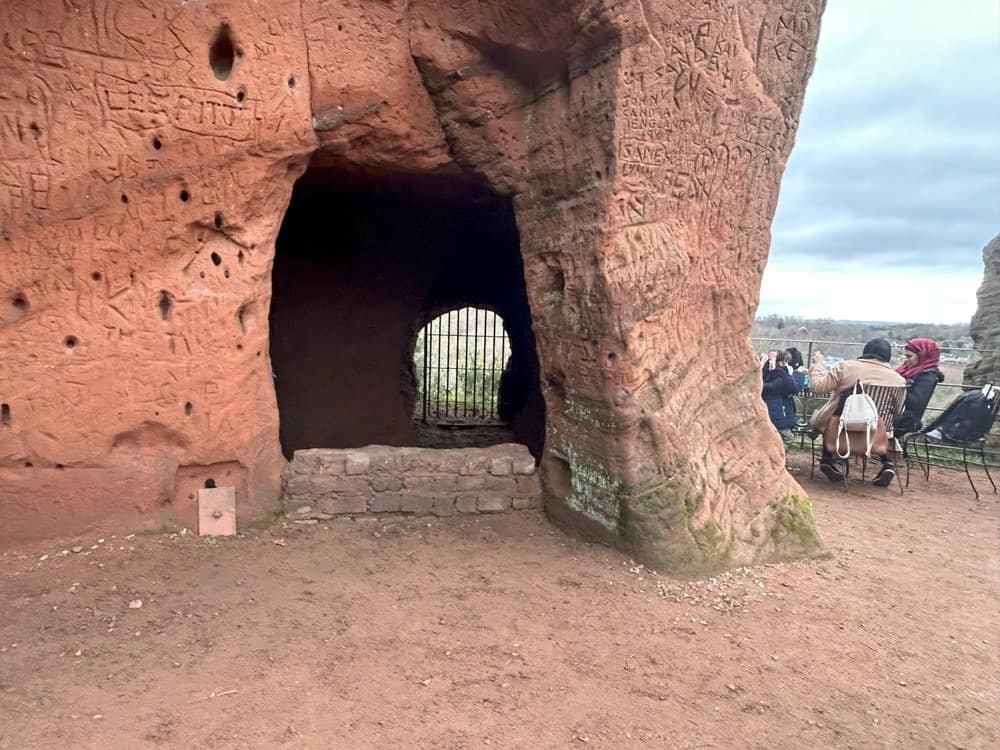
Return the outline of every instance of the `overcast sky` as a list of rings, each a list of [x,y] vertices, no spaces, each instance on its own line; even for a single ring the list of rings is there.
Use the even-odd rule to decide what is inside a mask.
[[[1000,3],[996,0],[829,0],[822,22],[815,70],[809,82],[796,143],[783,178],[758,314],[916,322],[967,322],[976,309],[975,293],[982,278],[981,248],[1000,230]]]

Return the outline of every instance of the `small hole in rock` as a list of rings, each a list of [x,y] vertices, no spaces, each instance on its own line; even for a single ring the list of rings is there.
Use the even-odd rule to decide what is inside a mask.
[[[190,192],[186,189],[182,189],[179,194],[179,198],[181,202],[187,202],[190,198]]]
[[[13,307],[18,310],[23,312],[27,310],[28,304],[26,297],[22,294],[18,294],[13,297],[12,302]]]
[[[122,194],[120,198],[122,203],[126,205],[129,201],[129,199],[126,194]]]
[[[551,374],[546,377],[546,383],[551,390],[560,398],[565,398],[566,394],[565,380],[565,376],[560,370]]]
[[[199,277],[203,279],[204,279],[206,275],[204,271],[203,271],[199,273]]]
[[[173,300],[172,295],[165,290],[162,290],[158,300],[158,305],[161,317],[161,319],[165,321],[170,319],[172,314]]]
[[[9,404],[5,403],[0,404],[0,426],[8,427],[11,423],[11,413]]]
[[[607,353],[607,358],[609,362],[615,362],[618,356],[614,353]]]
[[[93,281],[100,281],[102,277],[102,275],[100,271],[95,271],[90,274]]]
[[[24,465],[26,469],[27,468],[31,468],[33,467],[33,463],[29,461],[26,461]]]
[[[238,251],[237,259],[239,264],[241,265],[244,263],[245,257],[244,253],[242,250]]]
[[[289,88],[293,88],[294,89],[296,85],[296,80],[294,76],[292,76],[288,78],[287,84]]]
[[[238,351],[242,351],[243,350],[243,346],[242,344],[238,344],[237,343],[236,348]]]
[[[205,480],[204,487],[207,489],[211,489],[216,488],[216,483],[214,479],[210,478]]]
[[[152,145],[155,150],[160,150],[163,144],[159,137],[154,137],[152,140]]]
[[[246,94],[244,89],[241,88],[237,90],[235,97],[237,102],[241,103],[245,100]]]
[[[72,349],[76,347],[78,343],[78,339],[74,336],[70,335],[64,339],[64,344],[67,348]]]
[[[35,138],[39,137],[41,133],[41,129],[36,122],[32,122],[29,124],[29,128]]]
[[[235,51],[230,28],[228,24],[221,24],[209,49],[209,60],[210,66],[216,78],[224,81],[231,74],[235,58]]]
[[[63,470],[65,468],[63,464],[59,463],[58,462],[55,466],[55,469],[59,470]]]
[[[214,221],[213,219],[214,226],[218,229],[222,227],[223,223],[223,217],[220,212],[216,212],[214,216]]]
[[[210,256],[212,263],[217,266],[221,265],[222,260],[220,255],[216,252],[212,252]]]
[[[553,277],[555,291],[561,294],[565,292],[565,288],[566,284],[565,275],[562,269],[558,267],[553,269]]]
[[[184,409],[185,415],[190,416],[193,412],[193,406],[190,401],[184,404]]]

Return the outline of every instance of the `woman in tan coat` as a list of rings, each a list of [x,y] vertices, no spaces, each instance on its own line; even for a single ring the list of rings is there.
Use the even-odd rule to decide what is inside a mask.
[[[809,376],[809,388],[812,393],[819,395],[830,393],[830,399],[811,416],[810,426],[822,433],[839,405],[841,394],[859,382],[872,386],[905,386],[905,381],[889,364],[892,352],[890,343],[884,339],[874,339],[866,343],[862,355],[858,359],[840,361],[828,372],[823,365],[825,357],[818,351],[813,354]],[[880,456],[882,467],[872,482],[877,486],[889,486],[896,474],[890,455]],[[833,454],[824,449],[819,468],[831,481],[843,481],[843,474],[833,461]],[[905,397],[905,391],[901,391],[899,406],[901,410]]]

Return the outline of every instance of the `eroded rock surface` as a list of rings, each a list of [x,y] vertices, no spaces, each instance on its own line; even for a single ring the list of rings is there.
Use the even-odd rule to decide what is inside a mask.
[[[195,489],[208,481],[237,485],[242,523],[277,507],[283,466],[268,346],[270,275],[277,235],[294,183],[304,171],[405,184],[405,175],[427,175],[512,197],[545,402],[546,440],[539,471],[552,517],[623,545],[659,568],[684,573],[809,552],[817,543],[806,498],[784,468],[781,444],[760,404],[757,368],[747,339],[769,242],[769,227],[813,59],[823,1],[561,0],[445,0],[158,3],[114,1],[13,0],[0,7],[5,88],[0,95],[0,269],[3,424],[0,428],[0,536],[7,542],[83,530],[95,524],[193,523]]]
[[[964,374],[965,384],[980,385],[988,383],[1000,383],[1000,235],[996,235],[983,249],[984,274],[983,281],[977,293],[977,310],[971,322],[970,333],[977,348],[983,350],[980,359],[966,368]]]

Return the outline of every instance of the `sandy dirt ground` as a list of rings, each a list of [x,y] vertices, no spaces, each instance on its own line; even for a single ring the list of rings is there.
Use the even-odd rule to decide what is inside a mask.
[[[940,474],[903,495],[855,484],[848,493],[808,478],[807,457],[794,455],[793,467],[811,493],[829,556],[811,561],[737,570],[707,581],[677,582],[651,573],[612,550],[567,537],[536,513],[458,519],[380,519],[272,526],[218,542],[184,534],[94,538],[3,554],[0,572],[0,748],[705,748],[1000,748],[1000,617],[997,495],[976,502],[960,474]]]

